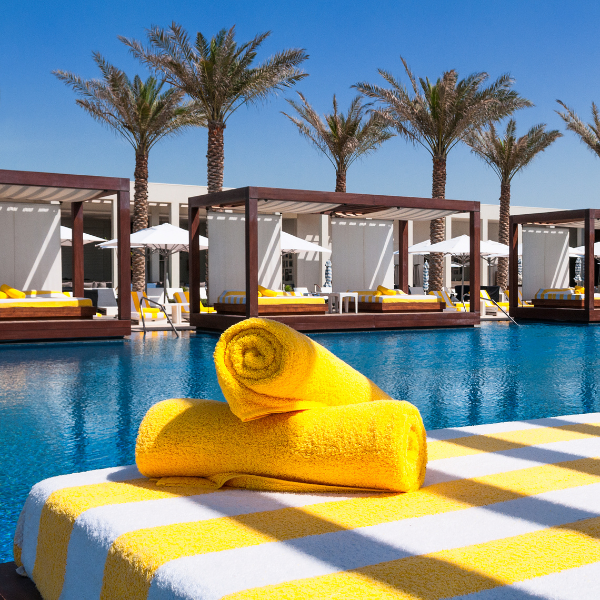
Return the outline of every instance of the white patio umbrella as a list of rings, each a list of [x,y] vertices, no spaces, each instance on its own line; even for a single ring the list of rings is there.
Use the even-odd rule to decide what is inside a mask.
[[[466,235],[462,235],[452,239],[443,241],[429,246],[429,253],[436,253],[449,254],[460,259],[462,263],[462,283],[461,287],[462,295],[464,295],[464,265],[468,262],[470,254],[470,236]],[[487,255],[497,254],[500,252],[506,252],[506,257],[508,254],[508,246],[491,241],[482,241],[480,243],[480,254],[485,257]],[[464,299],[461,297],[461,301]]]
[[[65,247],[72,246],[72,229],[64,226],[60,227],[61,246]],[[102,238],[97,237],[90,234],[83,233],[83,245],[95,242],[103,242],[106,241]]]
[[[578,256],[585,257],[585,246],[579,246],[581,247],[569,248],[569,256]],[[596,242],[594,245],[594,256],[599,257],[600,255],[600,242]]]
[[[168,223],[152,227],[133,233],[130,238],[131,247],[143,247],[166,257],[178,252],[189,252],[189,233],[187,230],[180,228]],[[115,239],[97,245],[102,248],[117,248],[117,240]],[[200,236],[200,250],[208,249],[208,240],[205,236]],[[168,287],[168,261],[165,261],[165,288]]]
[[[282,231],[280,235],[281,252],[285,254],[286,253],[313,252],[324,252],[331,253],[331,250],[328,249],[321,246],[297,237]]]

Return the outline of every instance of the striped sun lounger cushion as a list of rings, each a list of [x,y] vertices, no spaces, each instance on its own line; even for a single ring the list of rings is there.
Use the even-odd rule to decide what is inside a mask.
[[[439,301],[436,297],[421,295],[402,295],[390,296],[382,295],[358,294],[358,301],[361,302],[384,303],[402,303],[423,302],[434,303]]]
[[[434,431],[428,432],[430,461],[424,488],[409,494],[302,494],[255,492],[237,489],[165,488],[143,478],[133,465],[51,478],[35,485],[26,501],[15,536],[15,556],[47,600],[113,599],[150,600],[381,598],[468,598],[472,600],[550,598],[564,600],[600,598],[600,413]]]
[[[258,298],[258,304],[261,305],[297,304],[325,304],[325,299],[317,297],[288,296],[267,297],[263,296]],[[229,295],[225,293],[219,297],[218,302],[226,304],[239,304],[244,305],[246,302],[246,295]]]
[[[93,306],[92,300],[85,298],[73,298],[62,295],[61,299],[52,297],[30,297],[19,299],[0,299],[0,310],[4,308],[49,308],[72,307],[89,307]]]
[[[585,293],[578,293],[572,288],[563,288],[561,289],[540,289],[535,295],[535,299],[569,300],[585,300]],[[594,298],[600,298],[600,294],[594,294]]]

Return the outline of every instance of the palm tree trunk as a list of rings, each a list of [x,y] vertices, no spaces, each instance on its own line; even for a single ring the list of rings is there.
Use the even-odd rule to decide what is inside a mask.
[[[499,242],[503,244],[509,245],[509,241],[510,237],[509,232],[510,202],[510,181],[501,183],[500,205],[499,226]],[[508,271],[509,259],[503,257],[498,259],[498,267],[496,284],[505,290],[508,286]]]
[[[223,184],[224,162],[224,130],[226,126],[222,121],[209,121],[208,126],[207,172],[208,193],[214,193],[222,191]],[[205,289],[207,296],[207,304],[209,304],[208,299],[209,266],[208,257],[208,249],[205,254]]]
[[[446,172],[446,156],[434,156],[433,161],[432,194],[432,198],[445,198]],[[443,270],[444,256],[440,253],[431,253],[430,268],[429,274],[430,278],[429,289],[432,291],[438,291],[442,289],[443,285]],[[435,219],[430,222],[430,240],[432,244],[444,241],[445,237],[445,218]]]
[[[148,227],[148,152],[143,150],[136,150],[136,158],[134,176],[135,180],[134,187],[134,202],[133,231],[134,233]],[[146,274],[145,248],[132,249],[133,258],[132,259],[132,286],[134,291],[145,292],[145,280]]]
[[[213,193],[222,191],[223,183],[224,161],[224,135],[225,123],[218,121],[209,121],[208,128],[207,172],[208,193]]]
[[[336,171],[336,183],[335,192],[341,192],[346,193],[346,170],[343,168],[338,168]]]

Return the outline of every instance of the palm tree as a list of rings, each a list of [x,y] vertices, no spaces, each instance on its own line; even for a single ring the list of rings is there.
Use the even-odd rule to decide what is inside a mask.
[[[411,83],[412,94],[397,80],[389,72],[379,69],[379,73],[392,88],[386,88],[366,83],[358,83],[355,87],[366,96],[380,101],[383,106],[376,112],[402,135],[414,143],[420,144],[431,154],[433,161],[432,198],[445,198],[446,164],[448,153],[471,132],[493,121],[499,120],[520,108],[532,105],[529,101],[520,97],[511,87],[515,81],[507,74],[501,76],[489,86],[483,87],[489,76],[484,72],[472,74],[460,81],[455,70],[446,71],[433,85],[427,78],[416,80],[405,60],[401,57],[407,75]],[[430,290],[440,290],[443,284],[443,255],[436,253],[431,255],[430,268]],[[445,239],[445,219],[435,219],[430,222],[430,239],[433,244]]]
[[[594,123],[585,124],[575,112],[560,100],[556,101],[564,108],[566,112],[562,112],[556,111],[559,116],[565,121],[568,130],[572,131],[578,135],[583,143],[594,153],[600,157],[600,116],[596,104],[592,102],[592,115]]]
[[[530,164],[537,155],[545,150],[557,139],[563,135],[557,130],[545,131],[546,124],[539,124],[533,127],[524,135],[516,138],[516,123],[514,119],[509,119],[505,131],[500,137],[492,123],[485,129],[472,132],[465,140],[475,154],[484,160],[499,176],[501,184],[499,230],[499,241],[503,244],[509,244],[509,226],[511,183],[514,175]],[[508,258],[499,258],[498,267],[497,284],[504,288],[508,287]]]
[[[243,105],[257,103],[285,88],[292,86],[307,75],[297,68],[308,57],[301,48],[281,51],[259,65],[253,66],[258,49],[271,32],[264,33],[239,46],[235,41],[235,27],[220,31],[209,41],[198,31],[194,44],[180,25],[173,23],[168,30],[153,26],[147,32],[151,48],[146,49],[138,41],[120,38],[131,50],[134,55],[155,71],[160,72],[170,84],[185,93],[201,107],[206,115],[208,126],[207,175],[209,193],[222,191],[224,163],[224,131],[228,118]]]
[[[287,101],[294,109],[300,118],[283,113],[287,117],[298,127],[300,133],[310,141],[318,150],[322,151],[336,169],[336,192],[346,192],[346,177],[349,166],[357,159],[377,150],[380,145],[393,136],[385,122],[376,113],[365,119],[366,113],[372,104],[363,104],[360,95],[353,99],[346,115],[338,112],[338,106],[335,94],[333,98],[333,114],[325,114],[325,123],[308,102],[303,94],[298,92],[302,105],[289,99]]]
[[[76,102],[95,119],[126,139],[135,149],[135,179],[133,232],[148,228],[148,161],[150,149],[164,137],[180,133],[184,128],[205,124],[202,114],[192,105],[182,103],[184,93],[173,88],[162,91],[164,82],[160,82],[154,77],[148,77],[144,83],[138,75],[131,81],[124,72],[110,64],[98,53],[94,53],[93,57],[101,72],[102,80],[85,80],[74,74],[60,70],[52,71],[60,80],[72,87],[79,97]],[[133,269],[132,278],[133,290],[145,291],[145,253],[143,249],[133,249]]]

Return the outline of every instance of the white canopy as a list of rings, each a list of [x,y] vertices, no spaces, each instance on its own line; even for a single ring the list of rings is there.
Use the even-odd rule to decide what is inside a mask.
[[[152,227],[136,232],[131,235],[130,242],[132,247],[145,247],[163,254],[170,254],[183,251],[184,252],[189,252],[189,233],[187,230],[180,228],[168,223]],[[117,239],[98,244],[102,248],[117,248]],[[200,250],[208,249],[208,240],[205,236],[200,236]]]
[[[61,246],[72,246],[72,229],[64,226],[60,227]],[[104,239],[89,234],[83,233],[83,244],[86,244],[94,242],[103,242]]]
[[[331,250],[292,235],[282,231],[280,235],[281,251],[283,253],[316,252],[331,252]]]
[[[579,246],[581,247],[569,248],[569,256],[580,257],[585,257],[585,246]],[[594,256],[600,256],[600,242],[596,242],[594,245]]]
[[[466,255],[470,253],[470,236],[466,235],[461,236],[430,245],[427,253],[439,253],[455,255]],[[498,255],[501,251],[503,256],[508,256],[508,246],[497,242],[481,240],[480,245],[480,251],[481,255]]]

